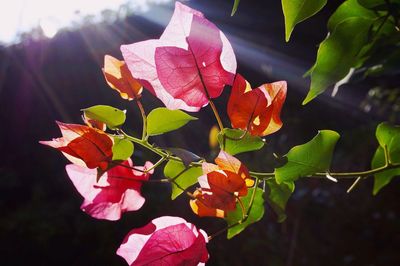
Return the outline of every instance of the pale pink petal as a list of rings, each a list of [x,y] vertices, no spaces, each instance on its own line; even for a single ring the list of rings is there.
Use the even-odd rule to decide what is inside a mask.
[[[156,47],[155,59],[158,76],[161,83],[167,92],[175,98],[181,99],[190,106],[203,107],[208,103],[208,98],[213,98],[217,97],[222,93],[223,89],[226,84],[231,85],[233,80],[234,74],[226,71],[221,65],[222,42],[219,29],[209,21],[203,17],[193,15],[191,22],[185,17],[181,19],[182,25],[168,24],[167,29],[174,33],[179,37],[174,40],[178,40],[180,36],[186,36],[181,41],[181,45],[172,45],[165,43],[163,47]],[[177,6],[174,16],[182,16],[177,4]],[[188,23],[190,26],[190,32],[185,32]],[[188,48],[181,48],[185,42]]]
[[[164,216],[152,220],[152,222],[141,228],[134,229],[130,231],[117,251],[117,254],[122,257],[127,261],[130,266],[135,259],[136,259],[139,254],[141,249],[145,244],[151,236],[151,234],[158,230],[162,229],[169,226],[182,223],[186,223],[186,221],[180,217]]]
[[[225,170],[230,171],[236,173],[238,173],[240,168],[242,164],[238,159],[234,157],[222,150],[221,150],[215,161],[222,170]]]
[[[210,163],[205,162],[203,163],[202,164],[202,168],[203,174],[207,174],[214,171],[219,170],[219,167],[217,165]]]
[[[207,239],[207,234],[200,229],[200,233],[194,225],[186,222],[185,220],[177,217],[161,217],[154,220],[144,227],[132,230],[125,238],[119,249],[117,250],[117,254],[124,258],[129,265],[197,265],[200,263],[205,263],[208,259],[208,253],[205,246]]]
[[[170,109],[182,109],[188,111],[197,111],[202,107],[208,104],[208,97],[213,98],[218,97],[226,84],[231,86],[236,70],[236,60],[232,47],[223,33],[213,24],[204,18],[203,14],[176,1],[175,10],[170,22],[159,40],[151,40],[128,45],[122,45],[121,50],[124,58],[134,78],[138,79],[142,85],[154,94]],[[207,90],[204,89],[203,82]]]
[[[81,207],[81,209],[93,217],[99,219],[116,220],[120,219],[122,213],[129,211],[134,211],[140,209],[146,200],[141,196],[140,191],[142,184],[141,180],[147,180],[150,175],[137,171],[135,174],[131,169],[121,166],[117,166],[104,173],[97,183],[97,171],[94,169],[90,169],[76,165],[67,165],[66,169],[69,176],[74,185],[80,194],[84,197],[84,201]],[[130,159],[124,162],[127,166],[133,166]],[[145,167],[151,167],[151,163],[147,162]]]
[[[166,107],[173,110],[176,109],[182,109],[188,111],[198,111],[199,108],[189,106],[180,99],[174,99],[162,86],[158,78],[154,57],[155,57],[155,48],[160,45],[159,40],[150,40],[127,45],[121,45],[121,51],[125,61],[134,78],[135,78],[141,83],[143,87],[147,89],[163,102]]]

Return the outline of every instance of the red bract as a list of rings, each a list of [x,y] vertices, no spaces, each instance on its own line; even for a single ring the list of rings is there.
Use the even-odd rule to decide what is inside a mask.
[[[104,65],[103,72],[105,76],[107,82],[110,87],[119,92],[122,98],[125,99],[131,100],[135,99],[140,98],[142,90],[142,86],[137,80],[133,78],[125,62],[108,55],[104,56]]]
[[[207,261],[209,256],[206,248],[206,244],[208,240],[207,234],[202,230],[198,230],[193,224],[186,222],[183,218],[164,216],[154,220],[142,228],[134,229],[126,236],[123,242],[117,251],[117,254],[125,259],[129,265],[133,266],[144,265],[203,265]]]
[[[174,14],[160,39],[145,41],[128,45],[122,45],[121,50],[124,58],[133,76],[141,82],[144,87],[148,89],[160,99],[169,109],[181,109],[189,111],[197,111],[208,103],[209,99],[217,97],[221,94],[225,85],[231,85],[236,71],[236,60],[232,47],[223,33],[212,23],[205,18],[203,14],[176,1]]]
[[[265,84],[255,89],[252,89],[249,83],[239,74],[237,74],[233,85],[231,94],[229,99],[227,111],[233,128],[238,128],[249,131],[251,135],[265,136],[278,131],[282,126],[282,122],[280,118],[280,113],[286,97],[287,89],[286,81],[282,81]]]
[[[97,129],[83,125],[62,123],[57,121],[57,123],[62,133],[62,137],[48,141],[40,141],[41,144],[48,145],[61,151],[72,163],[90,168],[95,168],[99,167],[100,169],[105,170],[108,168],[112,158],[112,150],[113,142],[112,138],[103,132]]]
[[[194,199],[190,201],[190,205],[193,211],[200,216],[213,216],[222,218],[226,216],[227,211],[235,210],[237,198],[247,195],[248,189],[246,188],[253,186],[254,182],[251,178],[247,169],[239,160],[223,151],[222,150],[216,159],[217,165],[207,163],[203,163],[203,171],[204,175],[199,177],[198,180],[201,188],[195,191],[194,195]]]
[[[120,219],[122,213],[129,211],[135,211],[141,208],[146,200],[140,194],[142,182],[148,180],[151,173],[144,173],[127,167],[133,167],[132,161],[130,160],[123,162],[123,166],[115,166],[102,175],[98,182],[96,181],[97,175],[97,170],[71,164],[66,166],[66,170],[77,191],[84,197],[84,201],[80,208],[91,216],[98,219],[116,220]],[[152,166],[152,162],[146,162],[145,167],[137,167],[134,169],[143,170],[148,169]]]

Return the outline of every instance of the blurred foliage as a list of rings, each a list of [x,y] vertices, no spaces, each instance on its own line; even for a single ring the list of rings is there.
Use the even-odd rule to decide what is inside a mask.
[[[353,78],[350,80],[359,82],[368,77],[373,77],[378,80],[398,76],[400,72],[400,0],[345,0],[332,14],[327,24],[328,32],[326,39],[320,43],[315,64],[305,74],[311,78],[310,90],[302,104],[307,103],[330,87],[335,85],[334,94],[341,85],[349,81],[355,68],[358,76],[357,80]],[[327,1],[316,1],[298,0],[292,1],[282,0],[282,7],[285,20],[285,30],[286,40],[288,42],[295,25],[316,14],[326,5]],[[394,84],[386,84],[381,86],[383,90],[397,90],[399,83],[398,79]],[[239,1],[235,1],[234,11],[236,11]],[[372,86],[366,86],[369,90]]]

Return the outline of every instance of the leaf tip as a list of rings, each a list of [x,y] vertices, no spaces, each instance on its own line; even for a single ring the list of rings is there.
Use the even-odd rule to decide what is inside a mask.
[[[302,104],[303,106],[307,104],[311,101],[317,96],[313,94],[312,95],[311,90],[307,95],[305,99],[303,100]]]

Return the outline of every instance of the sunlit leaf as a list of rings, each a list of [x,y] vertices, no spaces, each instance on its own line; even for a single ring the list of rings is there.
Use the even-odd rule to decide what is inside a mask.
[[[342,3],[331,16],[328,21],[327,26],[328,26],[328,30],[332,33],[336,27],[338,25],[342,22],[350,18],[363,18],[372,19],[376,17],[376,15],[371,11],[361,6],[357,0],[347,0]]]
[[[391,160],[391,163],[400,163],[400,126],[393,126],[387,123],[382,123],[377,126],[376,135],[380,146],[376,151],[372,160],[371,166],[373,169],[385,166],[386,161],[385,158],[384,147],[386,147],[388,152],[389,159]],[[384,187],[396,176],[400,176],[400,168],[396,168],[383,171],[374,175],[374,183],[373,194],[375,195]]]
[[[166,108],[156,108],[150,112],[147,118],[147,134],[151,136],[158,135],[175,130],[185,125],[189,122],[193,120],[197,120],[197,118],[189,115],[182,111],[178,110],[170,110]]]
[[[264,194],[263,190],[259,188],[251,188],[246,196],[240,198],[241,202],[244,207],[244,211],[240,205],[238,201],[235,211],[229,212],[226,219],[228,226],[234,225],[235,224],[243,219],[243,212],[247,213],[248,209],[254,190],[256,189],[254,200],[249,212],[248,217],[245,221],[232,227],[228,229],[227,238],[230,239],[240,233],[250,225],[262,219],[264,215],[264,199],[263,194]]]
[[[279,184],[273,179],[265,181],[268,188],[268,193],[267,191],[266,199],[268,203],[272,208],[276,214],[278,222],[283,222],[286,218],[285,210],[286,204],[288,200],[294,191],[295,186],[293,182],[283,182]]]
[[[112,149],[113,155],[112,159],[113,161],[117,161],[119,160],[124,161],[128,159],[128,158],[132,156],[134,150],[134,146],[132,142],[126,139],[121,139],[117,137],[114,138],[114,143]]]
[[[220,144],[221,149],[225,150],[229,154],[233,155],[245,152],[259,150],[264,146],[265,142],[261,138],[257,136],[253,136],[247,132],[237,129],[232,129],[224,128],[218,136],[218,141]]]
[[[357,57],[361,49],[368,42],[368,32],[372,22],[372,20],[358,17],[354,17],[345,20],[337,25],[334,30],[320,45],[318,50],[316,64],[312,67],[310,91],[302,104],[306,104],[318,95],[322,93],[331,85],[342,79],[348,74],[350,70],[357,62]]]
[[[112,129],[117,128],[123,124],[124,124],[126,117],[125,112],[119,109],[110,106],[104,105],[97,105],[82,110],[84,113],[85,117],[101,122],[105,123],[108,127]]]
[[[167,178],[174,179],[175,182],[171,182],[172,186],[172,194],[171,196],[172,200],[176,199],[179,195],[183,193],[183,189],[185,189],[197,183],[198,178],[203,174],[201,167],[187,167],[182,163],[174,160],[170,160],[166,165],[164,169],[164,174]]]
[[[289,41],[292,32],[296,24],[307,19],[315,14],[321,10],[326,4],[328,0],[282,0],[282,7],[285,19],[285,37],[286,41]]]
[[[318,172],[325,172],[329,170],[332,157],[335,145],[340,136],[337,132],[329,130],[321,130],[312,140],[304,144],[292,148],[285,157],[287,158],[287,163],[283,166],[275,169],[275,175],[277,183],[280,184],[283,182],[291,182],[296,180],[301,177],[309,176]]]

